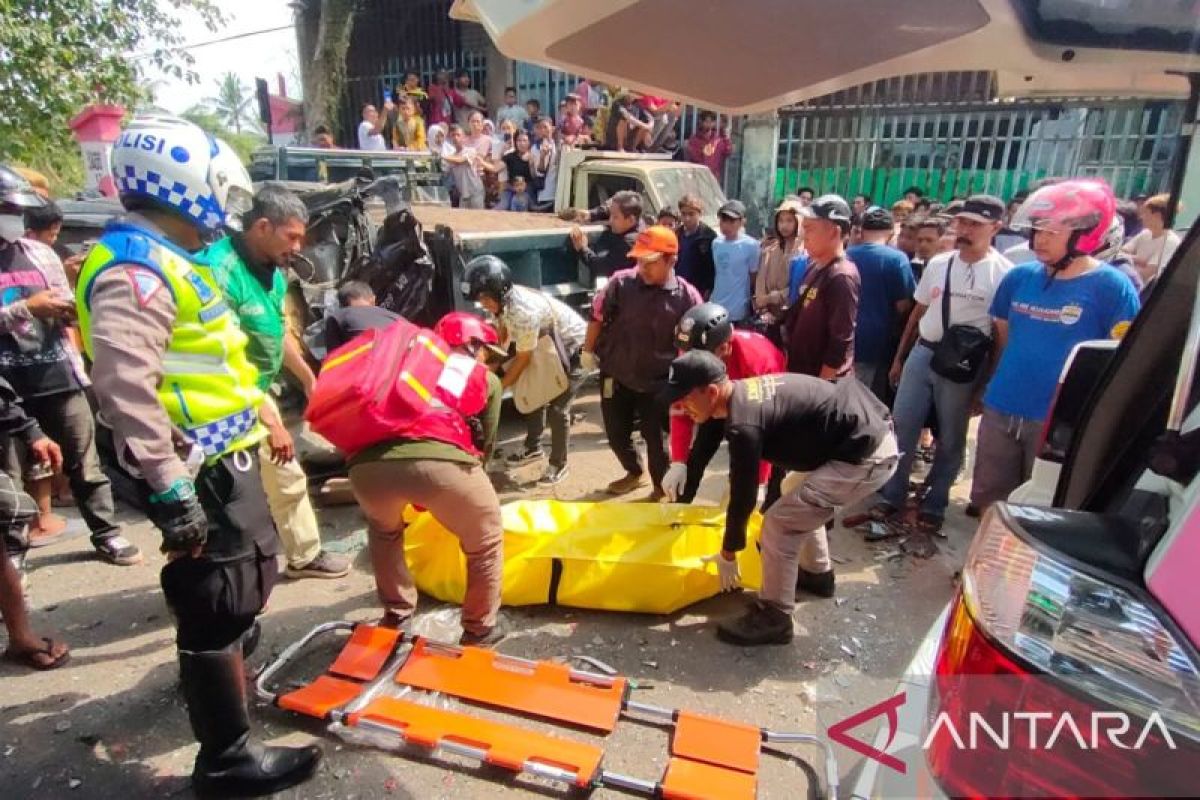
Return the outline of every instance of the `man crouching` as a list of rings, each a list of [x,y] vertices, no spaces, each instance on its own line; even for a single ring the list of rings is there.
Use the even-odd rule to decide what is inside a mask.
[[[758,598],[742,616],[718,625],[718,638],[742,646],[789,643],[793,637],[792,618],[797,587],[828,598],[835,591],[825,526],[840,508],[870,495],[893,474],[899,456],[887,408],[852,376],[835,383],[806,375],[777,374],[730,382],[723,361],[711,353],[693,349],[672,362],[665,401],[682,402],[687,413],[699,424],[711,419],[727,419],[725,435],[729,448],[730,497],[722,550],[708,559],[717,565],[723,592],[736,588],[740,579],[735,553],[745,548],[747,523],[756,503],[760,460],[807,475],[771,506],[764,518],[761,540],[763,582]]]
[[[403,436],[371,446],[351,458],[349,477],[356,498],[368,521],[369,547],[378,595],[386,611],[381,624],[405,629],[415,610],[418,592],[406,563],[403,538],[405,506],[409,504],[426,509],[449,531],[458,538],[466,560],[467,578],[462,613],[462,645],[493,646],[505,636],[498,622],[503,561],[503,533],[499,499],[481,464],[485,463],[495,441],[502,397],[499,380],[489,372],[487,403],[482,412],[467,420],[475,441],[453,444],[449,435],[435,438],[436,414],[458,413],[432,404],[423,419],[414,420]]]

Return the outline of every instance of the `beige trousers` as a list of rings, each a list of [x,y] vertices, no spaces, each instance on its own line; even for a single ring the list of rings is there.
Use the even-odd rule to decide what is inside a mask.
[[[262,482],[271,514],[277,528],[289,567],[296,569],[302,568],[314,560],[320,552],[321,546],[318,521],[309,495],[307,477],[297,458],[284,465],[276,465],[271,460],[271,452],[268,440],[264,439],[259,450]],[[273,403],[269,397],[263,401]]]
[[[855,503],[879,489],[894,473],[898,459],[898,451],[894,435],[889,433],[872,456],[858,464],[830,461],[805,475],[802,482],[789,488],[767,512],[763,521],[761,538],[763,582],[759,595],[761,600],[789,613],[794,609],[798,568],[817,574],[832,569],[825,526],[832,521],[838,508]]]
[[[445,528],[457,536],[466,559],[467,577],[462,613],[462,628],[473,634],[487,633],[495,624],[499,607],[503,561],[503,533],[499,500],[487,476],[480,466],[454,462],[425,459],[366,462],[350,468],[350,480],[357,500],[367,518],[369,529],[369,547],[379,600],[386,610],[402,617],[413,614],[418,594],[404,555],[402,514],[407,504],[425,507]]]

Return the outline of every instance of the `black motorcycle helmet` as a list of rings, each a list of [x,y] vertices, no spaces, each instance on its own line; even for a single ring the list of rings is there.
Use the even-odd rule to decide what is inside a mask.
[[[45,207],[46,201],[36,191],[30,181],[7,165],[0,163],[0,205],[20,210]]]
[[[873,205],[864,210],[861,216],[860,223],[863,230],[868,230],[881,231],[886,230],[891,231],[894,227],[894,219],[892,214],[889,210],[877,205]]]
[[[475,258],[467,263],[461,289],[464,296],[472,302],[485,293],[493,297],[497,302],[501,302],[513,286],[511,269],[499,258],[493,255],[483,255]]]
[[[676,344],[681,350],[700,349],[713,352],[732,337],[734,329],[727,310],[717,303],[707,302],[690,308],[681,318],[676,328]]]
[[[841,196],[834,194],[825,194],[815,199],[804,211],[804,215],[811,218],[824,219],[835,223],[842,229],[843,233],[848,233],[851,226],[851,213],[849,205]]]

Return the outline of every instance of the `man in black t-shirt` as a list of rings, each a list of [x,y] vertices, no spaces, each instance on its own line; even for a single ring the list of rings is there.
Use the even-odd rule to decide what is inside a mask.
[[[785,469],[805,473],[803,481],[788,491],[767,511],[762,525],[761,542],[763,583],[758,598],[743,615],[718,625],[718,638],[742,646],[789,643],[794,635],[791,617],[797,587],[827,598],[834,594],[834,575],[829,556],[825,527],[839,508],[865,498],[882,486],[894,472],[899,455],[887,408],[851,375],[836,383],[808,376],[783,373],[730,382],[723,362],[711,353],[693,349],[672,362],[664,403],[682,402],[687,413],[698,423],[725,418],[729,454],[730,495],[722,550],[708,559],[717,566],[723,592],[734,589],[740,580],[736,554],[746,546],[746,525],[755,506],[760,459]]]
[[[402,317],[394,312],[377,306],[375,294],[367,284],[359,281],[350,281],[338,289],[339,308],[328,316],[325,321],[324,341],[327,353],[339,347],[367,330],[385,328]]]

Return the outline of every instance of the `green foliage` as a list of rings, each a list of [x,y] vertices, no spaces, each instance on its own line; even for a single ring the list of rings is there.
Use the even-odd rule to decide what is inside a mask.
[[[93,103],[116,103],[133,109],[145,96],[138,80],[151,67],[180,79],[196,82],[190,55],[174,48],[183,43],[179,31],[179,15],[184,9],[199,16],[212,31],[224,24],[224,17],[211,0],[0,0],[0,161],[23,164],[45,172],[60,191],[82,183],[82,162],[67,123],[84,107]]]

